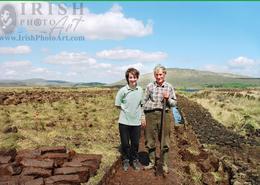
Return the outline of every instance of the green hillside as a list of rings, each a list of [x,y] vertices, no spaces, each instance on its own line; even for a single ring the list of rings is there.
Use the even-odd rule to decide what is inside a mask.
[[[87,82],[80,82],[74,83],[76,82],[71,82],[59,80],[47,80],[39,78],[32,78],[34,79],[20,80],[0,80],[0,87],[24,87],[28,86],[30,87],[35,86],[39,87],[37,86],[48,87],[46,86],[53,87],[94,87],[101,86],[105,85],[105,83],[93,82],[85,83]]]
[[[217,73],[206,71],[202,71],[190,69],[189,69],[168,68],[170,69],[167,69],[167,75],[166,77],[168,82],[170,82],[174,87],[179,88],[198,88],[213,87],[234,88],[238,87],[242,88],[251,87],[260,87],[260,78],[252,78],[245,76],[238,75],[225,73]],[[141,75],[139,81],[139,85],[143,86],[144,87],[145,86],[150,82],[154,80],[153,73],[149,73],[147,74]],[[115,83],[109,85],[122,85],[126,83],[124,79]]]

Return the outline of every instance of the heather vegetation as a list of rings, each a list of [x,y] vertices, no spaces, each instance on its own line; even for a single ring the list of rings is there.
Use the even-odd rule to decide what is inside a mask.
[[[242,89],[233,90],[229,89],[230,90],[225,90],[205,90],[195,93],[188,95],[190,98],[200,104],[210,112],[213,117],[227,127],[244,136],[250,136],[258,133],[260,128],[260,89],[246,89],[242,90]]]

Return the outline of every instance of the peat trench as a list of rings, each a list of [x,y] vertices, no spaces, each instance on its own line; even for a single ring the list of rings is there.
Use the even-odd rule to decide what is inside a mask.
[[[182,96],[178,96],[178,104],[185,120],[185,124],[176,126],[172,123],[171,145],[169,159],[169,173],[165,177],[159,176],[155,176],[154,170],[144,171],[146,170],[134,171],[132,167],[125,173],[122,168],[121,159],[118,159],[104,176],[99,185],[167,185],[177,185],[206,184],[211,185],[215,184],[254,185],[260,184],[259,171],[258,173],[260,163],[259,160],[259,144],[255,138],[246,138],[235,133],[224,126],[212,118],[209,112],[197,103],[193,102]],[[148,165],[148,155],[145,149],[144,144],[143,131],[141,141],[139,152],[140,161],[143,166]],[[159,156],[159,150],[156,155]]]

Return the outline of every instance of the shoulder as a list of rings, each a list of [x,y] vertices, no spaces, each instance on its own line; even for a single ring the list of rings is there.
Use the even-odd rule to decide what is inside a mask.
[[[137,86],[138,91],[141,91],[142,93],[143,89],[141,86],[140,86]]]
[[[154,82],[151,82],[145,87],[149,88],[154,86]]]
[[[118,90],[118,94],[120,94],[126,91],[127,90],[127,86],[126,85],[122,87]]]
[[[174,89],[172,85],[170,83],[166,82],[165,83],[165,84],[168,88],[173,89]]]

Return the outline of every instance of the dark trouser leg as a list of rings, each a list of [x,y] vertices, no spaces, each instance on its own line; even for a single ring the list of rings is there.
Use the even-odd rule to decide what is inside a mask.
[[[129,126],[130,130],[130,135],[131,147],[130,152],[131,150],[131,160],[135,160],[138,159],[138,155],[139,143],[140,138],[141,126]]]
[[[121,143],[121,148],[122,160],[128,159],[129,161],[130,157],[130,145],[129,141],[130,137],[129,132],[129,128],[128,128],[129,126],[123,124],[119,124],[119,128]]]

